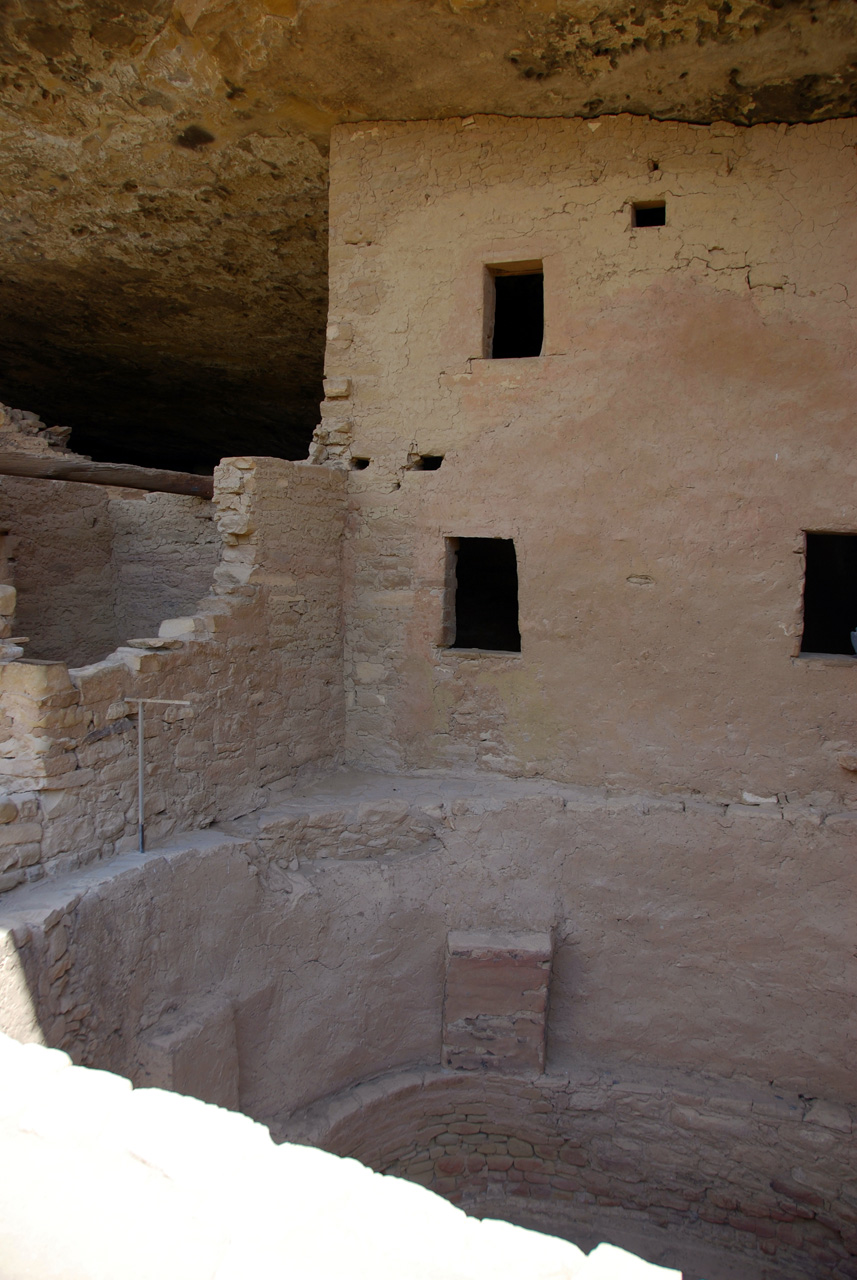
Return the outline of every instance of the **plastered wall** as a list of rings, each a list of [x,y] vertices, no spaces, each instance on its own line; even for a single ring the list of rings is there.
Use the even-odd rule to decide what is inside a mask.
[[[104,658],[118,643],[115,612],[116,594],[109,492],[104,487],[3,476],[0,480],[0,523],[4,532],[5,568],[4,581],[16,588],[15,634],[28,638],[26,649],[33,657],[80,662]]]
[[[111,498],[109,509],[112,531],[112,566],[115,583],[114,630],[116,645],[134,637],[155,635],[162,620],[192,611],[197,602],[209,593],[221,548],[214,504],[195,496],[125,491]]]
[[[394,1070],[436,1069],[442,1054],[445,965],[450,931],[542,931],[554,940],[545,1033],[547,1082],[510,1084],[502,1152],[462,1142],[449,1158],[434,1151],[469,1102],[502,1111],[500,1094],[390,1111],[380,1125],[365,1094],[334,1142],[480,1206],[485,1198],[588,1231],[610,1209],[751,1258],[759,1276],[855,1275],[851,1018],[854,988],[852,745],[854,659],[799,659],[802,528],[852,529],[852,333],[843,292],[854,125],[710,130],[626,120],[507,122],[482,120],[342,129],[335,139],[329,384],[311,465],[233,458],[218,470],[216,498],[222,549],[211,595],[190,615],[165,620],[156,636],[84,668],[17,662],[0,668],[3,887],[2,1024],[21,1038],[44,1038],[82,1060],[237,1107],[289,1134],[325,1095],[348,1107],[354,1088]],[[513,536],[520,574],[521,655],[456,652],[442,645],[448,615],[446,538]],[[526,361],[484,359],[485,263],[541,258],[546,269],[546,354]],[[134,854],[134,696],[188,698],[193,706],[152,715],[147,760],[151,853]],[[667,226],[632,231],[629,201],[665,196]],[[556,1168],[555,1144],[573,1128],[585,1160],[586,1177]],[[445,455],[440,471],[410,469],[427,453]],[[488,1155],[513,1162],[485,1176]]]
[[[210,589],[220,545],[212,504],[203,499],[180,495],[146,493],[58,481],[1,477],[0,482],[0,527],[4,531],[5,581],[17,589],[15,632],[29,639],[24,651],[29,657],[64,661],[73,666],[98,661],[129,639],[155,634],[162,619],[190,611]]]
[[[464,121],[359,124],[334,130],[331,199],[331,297],[326,396],[314,457],[338,465],[369,458],[369,467],[348,473],[351,508],[345,546],[348,743],[353,757],[388,767],[450,764],[593,783],[693,789],[721,797],[826,793],[854,797],[854,777],[840,765],[857,738],[851,692],[856,660],[800,658],[804,530],[855,531],[853,428],[855,389],[854,271],[855,124],[847,120],[807,126],[699,127],[626,118],[527,121],[478,116]],[[513,537],[519,559],[521,655],[476,656],[442,648],[445,537]],[[544,354],[533,359],[485,359],[485,264],[537,261],[545,266]],[[666,226],[633,229],[632,202],[666,200]],[[445,455],[440,471],[408,470],[409,460],[422,453]]]

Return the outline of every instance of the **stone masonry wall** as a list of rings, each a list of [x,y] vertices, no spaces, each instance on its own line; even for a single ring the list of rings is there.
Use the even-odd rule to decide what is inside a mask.
[[[181,827],[201,826],[260,806],[267,787],[309,764],[329,763],[339,757],[342,728],[339,558],[342,476],[276,460],[235,459],[223,463],[217,473],[218,526],[225,543],[213,588],[192,615],[162,621],[159,635],[135,640],[95,664],[71,669],[61,662],[19,661],[0,666],[0,776],[5,794],[0,811],[0,891],[52,869],[79,864],[133,847],[136,818],[136,724],[133,697],[187,699],[192,705],[152,708],[147,718],[147,826],[153,840]]]
[[[622,117],[593,120],[472,118],[441,121],[363,123],[334,130],[331,166],[330,316],[326,392],[314,456],[349,471],[350,514],[345,549],[348,748],[353,759],[389,767],[465,766],[593,784],[698,791],[718,799],[827,792],[855,801],[855,657],[800,658],[804,530],[855,532],[853,410],[857,388],[855,208],[857,126],[852,119],[800,126],[695,126]],[[513,537],[518,565],[522,653],[490,654],[448,648],[446,538]],[[486,359],[491,264],[543,263],[546,337],[540,358]],[[667,225],[635,228],[631,205],[662,199]],[[439,471],[415,468],[421,455],[443,455]]]
[[[114,530],[110,516],[110,492],[106,487],[47,480],[0,477],[0,523],[5,541],[6,581],[17,590],[14,634],[29,638],[24,650],[30,657],[78,663],[103,658],[120,643],[115,612],[116,586],[113,557]]]
[[[95,883],[82,900],[75,872],[39,885],[20,885],[4,902],[3,922],[19,919],[34,892],[52,919],[63,920],[75,956],[63,967],[37,917],[15,944],[37,999],[36,1019],[84,1061],[135,1074],[141,1031],[158,1024],[172,1002],[191,1011],[220,993],[241,1007],[238,1048],[241,1108],[271,1124],[319,1097],[396,1067],[441,1062],[445,965],[449,931],[553,930],[555,942],[546,1030],[547,1070],[693,1072],[850,1106],[855,1104],[848,1032],[854,980],[853,923],[847,884],[854,851],[851,816],[738,812],[648,796],[609,798],[600,792],[494,778],[353,776],[349,771],[292,782],[281,798],[269,787],[266,807],[206,832],[208,840],[233,851],[228,866],[197,853],[180,894],[167,840],[153,840],[146,871],[126,852],[112,882],[111,862],[93,864]],[[91,1009],[78,1028],[63,1025],[65,1005]],[[144,921],[116,940],[115,919]],[[195,849],[202,832],[183,837]]]
[[[853,857],[850,815],[723,806],[480,775],[370,775],[335,770],[266,792],[267,807],[212,827],[162,839],[149,850],[66,869],[5,894],[0,915],[0,1028],[66,1049],[79,1061],[240,1109],[269,1124],[279,1137],[317,1142],[418,1179],[429,1175],[473,1210],[535,1221],[582,1241],[601,1235],[710,1280],[765,1277],[848,1276],[857,1208],[852,1152],[854,1101],[848,1035],[853,969],[850,897],[841,890]],[[450,930],[502,931],[522,922],[556,938],[547,1017],[547,1076],[474,1071],[437,1074],[443,1048],[445,970]],[[405,1082],[390,1084],[385,1073],[405,1070]]]
[[[213,503],[198,498],[68,482],[1,476],[0,481],[0,583],[16,590],[14,631],[28,640],[24,648],[29,658],[63,661],[72,666],[99,661],[125,641],[154,632],[162,619],[188,612],[210,589],[220,547]],[[69,427],[47,427],[36,414],[0,405],[0,444],[4,450],[36,457],[76,457],[67,447]]]
[[[853,1166],[857,1152],[850,1111],[797,1096],[690,1076],[647,1077],[619,1071],[541,1076],[465,1075],[436,1070],[384,1077],[324,1102],[294,1120],[288,1133],[438,1191],[473,1214],[501,1217],[559,1234],[585,1247],[606,1237],[663,1265],[679,1267],[687,1279],[815,1280],[822,1275],[851,1280],[857,1273],[857,1200],[854,1195]]]
[[[29,657],[80,665],[100,660],[130,638],[155,633],[161,620],[189,611],[210,589],[220,549],[213,504],[201,498],[168,494],[147,494],[101,486],[0,476],[0,523],[5,543],[6,581],[17,589],[15,632],[30,639],[24,650]]]
[[[193,496],[123,491],[110,499],[108,510],[112,528],[112,563],[115,586],[114,621],[115,647],[129,639],[154,634],[162,620],[191,612],[198,601],[210,592],[221,547],[214,503]]]

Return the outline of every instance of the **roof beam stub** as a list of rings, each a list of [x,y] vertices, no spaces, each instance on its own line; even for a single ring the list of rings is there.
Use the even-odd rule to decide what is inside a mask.
[[[0,453],[0,475],[68,481],[189,495],[213,499],[213,477],[137,466],[75,459],[40,457],[10,453]]]

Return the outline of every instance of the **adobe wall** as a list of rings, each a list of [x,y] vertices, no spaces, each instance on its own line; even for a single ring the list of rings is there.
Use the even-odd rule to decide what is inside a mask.
[[[112,530],[112,564],[115,586],[113,648],[131,638],[153,635],[163,619],[191,613],[199,600],[210,591],[221,548],[214,504],[204,499],[186,495],[122,491],[112,496],[108,507]]]
[[[209,592],[220,546],[212,504],[204,499],[174,494],[149,494],[94,485],[0,476],[0,527],[4,532],[5,581],[16,588],[15,633],[29,638],[24,652],[31,658],[64,661],[73,667],[99,661],[130,638],[155,634],[162,619],[191,611],[198,600]]]
[[[852,120],[795,126],[693,126],[622,117],[582,120],[469,119],[339,126],[333,138],[327,398],[313,456],[336,466],[369,458],[368,468],[349,472],[351,510],[345,546],[348,743],[352,758],[385,767],[469,766],[584,783],[700,792],[714,797],[835,795],[854,802],[853,750],[857,737],[851,691],[856,659],[800,659],[804,530],[854,531],[852,427],[857,375],[851,299],[855,288],[854,201],[857,128]],[[520,581],[521,655],[474,655],[442,647],[445,536],[514,537]],[[545,264],[545,353],[534,359],[485,359],[485,264],[535,261]],[[631,203],[666,199],[666,226],[632,229]],[[408,470],[418,454],[444,454],[440,471]]]
[[[14,616],[3,633],[26,637],[25,651],[30,659],[62,661],[74,667],[99,661],[129,639],[156,632],[163,618],[189,613],[200,597],[209,593],[221,549],[212,502],[183,495],[150,493],[114,487],[0,475],[0,584],[14,588]],[[68,447],[69,427],[49,427],[34,413],[0,404],[0,447],[5,452],[43,459],[77,457]]]
[[[255,809],[265,802],[266,788],[311,765],[331,764],[342,752],[342,726],[339,548],[342,522],[342,477],[334,472],[268,459],[231,459],[218,467],[216,499],[220,554],[210,590],[191,613],[167,619],[98,662],[84,666],[26,658],[0,666],[0,892],[42,874],[119,853],[136,846],[136,697],[187,700],[191,705],[151,708],[146,719],[146,820],[150,840]],[[125,530],[117,558],[132,582],[140,563],[126,549],[142,516],[154,514],[149,536],[156,540],[161,516],[175,533],[174,504],[142,501],[120,514]],[[137,586],[124,588],[126,623],[175,597],[183,549],[165,560],[157,601]],[[207,532],[186,545],[194,558],[200,545],[210,553]],[[200,508],[191,504],[184,511],[195,529]]]
[[[847,1036],[855,979],[850,903],[853,868],[852,718],[846,692],[856,661],[798,659],[802,528],[852,528],[849,434],[854,373],[837,255],[854,252],[832,210],[845,200],[855,125],[712,130],[621,120],[368,125],[339,132],[334,160],[330,374],[314,466],[235,458],[218,469],[216,497],[223,547],[211,594],[192,614],[86,668],[21,661],[0,666],[2,914],[2,1025],[13,1034],[67,1048],[78,1060],[208,1099],[434,1184],[446,1194],[584,1234],[623,1219],[659,1248],[673,1235],[707,1280],[739,1273],[780,1280],[825,1273],[854,1280],[853,1081]],[[541,1024],[546,1077],[437,1072],[444,1039],[445,968],[449,931],[538,931],[554,938],[549,1006]],[[519,657],[444,649],[444,537],[513,535],[518,550],[523,648]],[[482,359],[484,263],[538,258],[545,262],[548,348],[536,361]],[[135,695],[191,700],[148,719],[149,853],[135,853]],[[628,201],[667,191],[668,225],[631,234]],[[361,1085],[399,1069],[418,1074],[400,1089]],[[420,453],[445,454],[439,472],[408,469]],[[706,1248],[730,1255],[717,1272]]]

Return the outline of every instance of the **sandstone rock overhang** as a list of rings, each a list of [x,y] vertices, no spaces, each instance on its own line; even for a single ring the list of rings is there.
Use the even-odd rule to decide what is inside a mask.
[[[440,0],[417,7],[401,0],[142,0],[120,7],[107,0],[84,0],[76,5],[10,0],[0,30],[3,90],[0,120],[0,167],[5,174],[0,279],[0,378],[4,399],[75,427],[74,448],[102,460],[209,470],[223,454],[249,453],[301,458],[318,415],[326,301],[327,140],[333,123],[353,120],[435,118],[478,113],[530,116],[593,116],[621,112],[692,122],[810,122],[854,113],[857,99],[857,11],[850,0],[657,3],[610,1]]]

